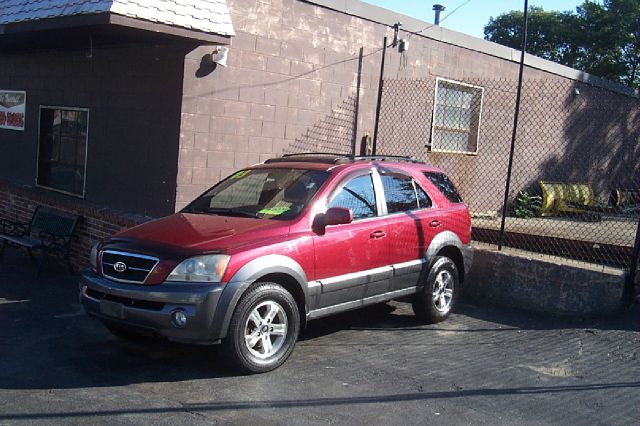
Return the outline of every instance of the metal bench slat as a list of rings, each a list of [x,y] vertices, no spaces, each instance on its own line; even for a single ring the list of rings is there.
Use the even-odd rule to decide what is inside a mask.
[[[2,239],[10,242],[16,244],[32,249],[37,248],[42,246],[42,240],[28,236],[14,236],[10,235],[0,234],[0,239]]]

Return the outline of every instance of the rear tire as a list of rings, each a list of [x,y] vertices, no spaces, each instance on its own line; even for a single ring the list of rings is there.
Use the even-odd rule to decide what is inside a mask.
[[[428,275],[422,291],[414,296],[412,304],[415,315],[422,321],[430,324],[444,321],[449,315],[457,300],[459,289],[459,275],[455,263],[447,257],[441,256],[436,256]]]
[[[232,316],[227,336],[222,343],[222,354],[229,364],[241,371],[247,373],[261,373],[273,370],[283,364],[290,355],[293,350],[297,340],[300,328],[300,314],[296,303],[292,295],[279,284],[267,282],[255,284],[242,296]]]

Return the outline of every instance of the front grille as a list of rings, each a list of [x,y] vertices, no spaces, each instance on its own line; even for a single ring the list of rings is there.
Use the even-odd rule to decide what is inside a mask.
[[[105,250],[102,255],[102,272],[105,277],[121,282],[136,283],[143,283],[149,274],[158,263],[159,259],[155,257],[137,254],[123,252],[110,250]]]
[[[126,306],[131,307],[156,311],[160,311],[164,308],[165,304],[160,302],[155,302],[128,298],[109,294],[97,291],[90,288],[86,288],[85,292],[87,296],[97,300],[105,300],[120,303]]]

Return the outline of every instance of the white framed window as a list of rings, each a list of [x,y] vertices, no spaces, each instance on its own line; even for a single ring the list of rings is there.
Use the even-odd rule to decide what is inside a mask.
[[[438,77],[436,79],[434,108],[432,121],[430,150],[434,152],[440,152],[474,154],[478,153],[478,141],[484,88]]]
[[[88,135],[89,117],[89,109],[83,108],[48,106],[40,106],[39,129],[36,182],[37,186],[83,198],[85,194],[85,185]]]

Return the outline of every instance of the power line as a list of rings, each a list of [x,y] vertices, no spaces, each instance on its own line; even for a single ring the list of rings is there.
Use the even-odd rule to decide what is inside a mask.
[[[446,19],[451,16],[460,9],[464,6],[471,2],[473,0],[467,0],[462,3],[456,7],[449,13],[443,17],[440,21],[441,22],[442,22]],[[423,32],[435,26],[435,24],[429,24],[429,25],[420,30],[416,32],[409,31],[403,30],[404,31],[410,34],[409,35],[406,39],[410,39],[413,35],[419,35]]]
[[[440,21],[441,22],[442,22],[446,19],[452,15],[461,8],[470,2],[472,0],[467,0],[458,6],[453,10],[442,18]]]

